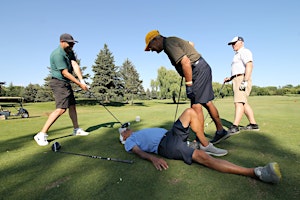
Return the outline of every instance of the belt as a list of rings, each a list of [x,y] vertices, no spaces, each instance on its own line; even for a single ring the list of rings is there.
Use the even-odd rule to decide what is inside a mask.
[[[243,74],[237,74],[232,76],[231,75],[231,80],[237,77],[245,75]]]

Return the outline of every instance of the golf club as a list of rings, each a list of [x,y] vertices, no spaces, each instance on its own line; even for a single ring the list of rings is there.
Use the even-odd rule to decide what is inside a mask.
[[[89,158],[100,159],[110,161],[120,162],[125,163],[131,164],[134,162],[131,160],[125,160],[113,158],[97,156],[93,155],[82,154],[78,153],[67,152],[63,151],[58,151],[62,148],[61,147],[60,143],[56,142],[52,145],[52,151],[58,153],[56,152],[61,153],[75,155],[80,156],[91,157]]]
[[[183,80],[183,76],[181,80],[179,94],[177,103],[176,110],[174,118],[174,123],[176,121],[177,117],[178,107],[180,99],[182,84]]]
[[[123,124],[122,124],[118,118],[103,104],[101,102],[91,91],[88,91],[89,95],[96,99],[97,102],[99,102],[99,104],[103,106],[113,117],[117,122],[121,124],[122,128],[125,128],[129,126],[130,124],[131,123],[127,122]],[[76,89],[78,90],[74,90],[74,92],[79,92],[83,90],[81,89]]]

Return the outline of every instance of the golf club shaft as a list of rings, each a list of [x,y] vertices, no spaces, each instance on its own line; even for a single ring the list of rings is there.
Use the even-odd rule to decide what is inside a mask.
[[[88,157],[96,159],[108,160],[109,161],[121,162],[131,164],[134,162],[131,160],[125,160],[113,158],[107,158],[99,156],[90,155],[84,154],[76,153],[61,151],[55,151],[57,152],[67,154],[76,155],[81,156]]]

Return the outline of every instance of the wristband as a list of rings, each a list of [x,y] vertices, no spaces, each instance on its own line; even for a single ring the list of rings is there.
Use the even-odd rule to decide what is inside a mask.
[[[186,85],[191,84],[194,82],[190,81],[185,83]]]

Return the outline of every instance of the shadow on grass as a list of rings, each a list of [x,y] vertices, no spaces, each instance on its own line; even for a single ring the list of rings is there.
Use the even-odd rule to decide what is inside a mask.
[[[107,106],[120,107],[130,104],[129,102],[121,102],[111,101],[106,103],[98,101],[99,100],[89,99],[80,99],[78,100],[77,98],[76,103],[76,104],[81,106],[94,105]],[[134,102],[133,105],[140,106],[144,106],[146,105],[142,102]]]
[[[119,124],[119,122],[107,122],[109,123],[105,123],[92,126],[86,129],[87,132],[91,132],[103,127],[114,128],[112,127],[116,124]]]

